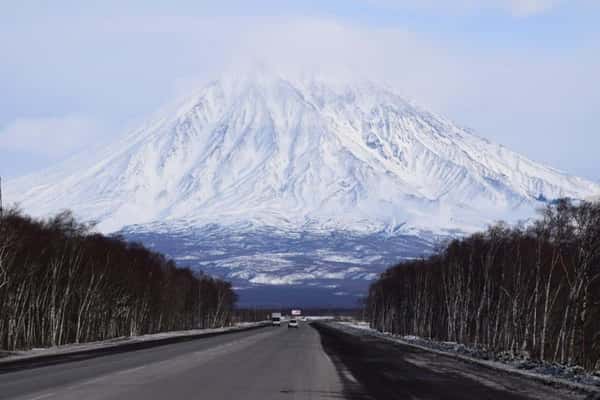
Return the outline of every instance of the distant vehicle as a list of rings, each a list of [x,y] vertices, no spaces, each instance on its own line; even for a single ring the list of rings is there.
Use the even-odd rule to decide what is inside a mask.
[[[291,319],[288,324],[288,328],[298,328],[299,326],[298,321],[295,319]]]
[[[272,325],[275,326],[281,326],[281,322],[282,318],[281,313],[272,313],[271,318],[272,316]]]

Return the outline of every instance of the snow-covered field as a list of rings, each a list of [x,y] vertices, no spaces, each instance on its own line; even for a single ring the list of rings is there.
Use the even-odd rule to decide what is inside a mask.
[[[506,353],[500,354],[495,354],[452,342],[438,342],[414,336],[399,336],[388,333],[382,333],[370,328],[368,323],[356,321],[350,322],[345,321],[341,322],[337,321],[329,324],[350,333],[362,335],[364,334],[371,335],[395,342],[446,355],[450,355],[464,360],[477,363],[495,369],[518,374],[550,384],[559,384],[595,393],[600,393],[600,370],[595,374],[585,373],[582,368],[555,364],[543,363],[526,358],[512,356]]]
[[[236,287],[245,287],[257,284],[268,285],[302,285],[314,283],[321,287],[344,284],[349,281],[363,281],[364,288],[386,268],[402,260],[425,256],[431,253],[435,245],[445,239],[439,236],[417,237],[406,235],[390,236],[384,232],[365,234],[354,232],[327,232],[277,229],[272,227],[243,225],[225,226],[214,224],[195,228],[177,229],[177,225],[155,224],[151,227],[136,226],[124,229],[120,233],[129,240],[140,242],[177,260],[179,265],[200,269],[212,275],[220,276],[233,281]]]

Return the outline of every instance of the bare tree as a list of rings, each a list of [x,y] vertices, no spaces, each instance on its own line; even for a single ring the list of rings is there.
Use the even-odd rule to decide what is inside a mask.
[[[4,213],[0,226],[0,348],[14,349],[107,339],[114,337],[202,327],[224,326],[230,323],[236,297],[229,283],[177,267],[174,262],[137,244],[90,233],[88,225],[79,224],[68,211],[46,221],[36,221],[14,210]]]
[[[505,351],[536,357],[543,361],[580,365],[589,370],[600,366],[600,205],[583,202],[576,205],[567,200],[559,200],[541,211],[540,219],[528,227],[499,224],[491,227],[485,232],[449,242],[448,246],[426,260],[405,262],[388,270],[371,286],[366,303],[371,325],[377,329],[405,335],[419,335],[445,341],[455,341],[498,352]]]

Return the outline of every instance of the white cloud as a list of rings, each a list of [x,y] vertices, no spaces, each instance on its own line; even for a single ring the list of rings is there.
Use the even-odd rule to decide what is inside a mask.
[[[0,150],[9,152],[13,151],[28,154],[43,156],[49,159],[60,159],[98,140],[102,133],[100,126],[92,119],[85,117],[73,115],[61,117],[29,118],[18,118],[0,129]]]
[[[232,64],[243,67],[254,60],[284,71],[313,71],[338,76],[345,74],[357,75],[390,84],[407,96],[450,116],[458,105],[474,107],[483,100],[499,109],[505,109],[507,113],[514,108],[543,110],[570,109],[560,98],[575,97],[586,105],[590,97],[597,100],[595,70],[600,63],[597,46],[566,50],[558,49],[531,48],[526,45],[516,45],[511,48],[476,48],[467,43],[447,41],[412,33],[402,29],[363,27],[331,20],[313,18],[278,21],[266,21],[243,34],[244,39],[233,52],[237,57]]]
[[[566,1],[564,0],[441,0],[366,0],[366,2],[372,5],[389,8],[407,8],[455,13],[462,14],[471,12],[490,11],[498,11],[507,12],[517,17],[524,17],[544,13]],[[572,3],[580,3],[585,2],[585,0],[573,0]]]
[[[556,0],[510,0],[507,5],[513,14],[517,16],[525,16],[543,13],[558,5],[562,1]]]
[[[598,41],[581,42],[573,48],[533,46],[530,42],[514,43],[512,47],[474,46],[470,43],[428,36],[395,28],[379,28],[343,23],[338,20],[311,18],[264,19],[244,27],[237,47],[231,49],[233,64],[242,68],[252,62],[259,62],[284,73],[314,71],[330,76],[357,75],[389,84],[405,96],[434,111],[476,130],[480,134],[540,161],[570,172],[589,176],[598,170],[590,171],[594,155],[588,150],[590,143],[600,145],[600,138],[590,138],[590,129],[596,129],[591,119],[600,105],[600,84],[596,78],[600,63]],[[569,153],[576,150],[588,155],[574,158]],[[522,8],[519,13],[534,12],[531,8]]]
[[[167,100],[170,94],[186,94],[209,79],[214,78],[230,64],[243,68],[253,62],[263,62],[284,72],[314,70],[339,76],[342,70],[391,84],[403,94],[423,105],[473,128],[483,135],[551,165],[577,173],[596,174],[594,146],[600,145],[600,137],[589,137],[598,124],[592,118],[600,107],[600,83],[596,76],[600,66],[600,52],[597,31],[566,38],[568,45],[521,36],[507,43],[498,43],[485,37],[454,35],[438,35],[384,25],[376,26],[332,18],[302,17],[122,17],[117,18],[63,19],[45,21],[52,28],[36,35],[3,35],[25,38],[3,52],[6,62],[0,63],[0,75],[9,87],[15,81],[11,104],[25,104],[36,112],[69,113],[73,106],[70,102],[59,109],[52,106],[63,98],[77,99],[76,107],[84,113],[105,113],[108,126],[119,126],[113,132],[124,132],[121,121],[141,120]],[[90,118],[72,117],[16,120],[0,129],[0,167],[9,163],[4,156],[11,149],[59,157],[84,145],[89,138],[103,135],[101,130]],[[449,0],[428,2],[431,7],[449,8],[496,9],[511,15],[532,15],[559,5],[556,1],[522,0],[492,0],[486,1]],[[42,102],[38,105],[39,94],[63,94]],[[571,158],[564,149],[580,150],[580,156]],[[372,0],[383,6],[393,6],[391,0]]]

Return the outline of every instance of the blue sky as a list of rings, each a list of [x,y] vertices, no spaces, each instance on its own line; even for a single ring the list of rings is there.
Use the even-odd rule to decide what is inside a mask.
[[[43,169],[90,145],[101,145],[124,133],[168,101],[204,81],[218,75],[223,68],[257,60],[297,67],[344,68],[390,84],[415,101],[531,158],[563,170],[595,180],[600,180],[600,163],[596,152],[600,145],[600,86],[597,74],[600,69],[600,4],[591,0],[450,0],[218,1],[97,1],[0,1],[0,174],[12,177]]]

